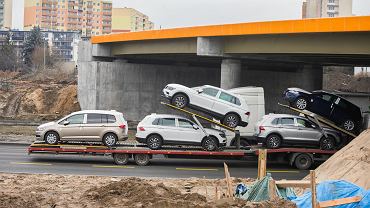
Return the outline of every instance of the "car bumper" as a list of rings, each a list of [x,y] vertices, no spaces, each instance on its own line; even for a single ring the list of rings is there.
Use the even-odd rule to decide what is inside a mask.
[[[170,91],[166,90],[163,90],[161,94],[161,98],[162,97],[169,99],[169,100],[172,99],[172,95]]]
[[[117,140],[122,141],[126,141],[128,138],[127,134],[126,136],[122,136]]]
[[[219,145],[220,147],[224,147],[228,144],[226,143],[220,143]]]
[[[255,140],[259,143],[265,143],[266,141],[266,137],[255,136]]]
[[[43,140],[42,137],[42,131],[36,131],[35,137],[36,135],[36,140],[39,141]]]
[[[240,126],[245,127],[249,126],[248,125],[248,122],[241,121],[240,124]]]
[[[136,141],[140,143],[146,143],[146,138],[136,137]]]

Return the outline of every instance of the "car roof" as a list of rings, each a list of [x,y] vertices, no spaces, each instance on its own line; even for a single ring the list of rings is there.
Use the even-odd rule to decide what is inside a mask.
[[[180,118],[190,120],[182,116],[170,114],[157,114],[153,113],[153,114],[148,115],[151,117],[162,118]]]
[[[295,115],[287,114],[269,114],[267,115],[268,117],[277,118],[285,117],[296,118],[306,118],[304,117]]]
[[[105,114],[118,115],[116,114],[121,114],[120,112],[113,110],[83,110],[81,111],[74,112],[71,114],[79,114],[84,113],[82,114],[89,113]]]

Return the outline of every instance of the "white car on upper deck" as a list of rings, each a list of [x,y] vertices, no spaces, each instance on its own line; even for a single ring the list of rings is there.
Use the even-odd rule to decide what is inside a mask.
[[[247,126],[249,122],[250,111],[246,102],[241,96],[235,94],[217,87],[206,85],[198,87],[191,88],[178,84],[169,84],[163,89],[162,96],[170,100],[172,104],[180,108],[188,107],[208,114],[219,120],[224,124],[232,128],[239,126]]]

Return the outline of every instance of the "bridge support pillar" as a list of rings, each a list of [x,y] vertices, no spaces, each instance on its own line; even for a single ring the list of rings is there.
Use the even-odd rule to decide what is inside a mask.
[[[241,78],[241,62],[240,60],[230,59],[224,59],[222,60],[221,69],[221,80],[220,87],[223,89],[229,89],[233,88],[238,87],[240,86]]]

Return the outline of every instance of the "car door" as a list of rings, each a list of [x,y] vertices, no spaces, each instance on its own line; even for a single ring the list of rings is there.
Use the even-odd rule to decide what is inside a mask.
[[[77,114],[69,117],[59,123],[61,125],[60,130],[60,136],[63,141],[63,139],[70,140],[78,140],[84,138],[84,134],[82,128],[83,128],[82,125],[83,125],[86,118],[86,114]],[[64,122],[68,120],[68,124],[65,125]]]
[[[217,99],[217,95],[219,94],[219,90],[215,88],[209,87],[205,87],[201,89],[201,91],[196,92],[197,94],[195,95],[191,101],[191,104],[196,106],[202,109],[203,110],[212,110],[214,103]]]
[[[90,113],[87,114],[86,124],[83,124],[83,132],[85,136],[86,139],[91,140],[99,140],[100,142],[100,134],[103,129],[107,124],[106,119],[107,121],[106,116],[104,123],[102,120],[102,114]]]
[[[224,115],[230,111],[237,112],[239,111],[239,109],[235,103],[237,98],[225,92],[221,91],[217,97],[218,99],[215,101],[214,106],[213,108],[215,112],[219,113],[220,115]],[[240,101],[239,102],[240,104]]]
[[[321,92],[319,93],[315,93],[312,98],[312,102],[310,105],[310,106],[309,110],[313,112],[324,117],[329,118],[332,112],[334,104],[333,102],[336,100],[337,96]]]
[[[346,119],[350,119],[352,116],[350,112],[349,105],[347,102],[339,97],[334,101],[333,109],[330,116],[330,120],[331,120],[336,123],[340,124]],[[354,118],[353,120],[355,121]]]
[[[173,142],[178,140],[179,135],[178,134],[178,128],[176,125],[175,118],[160,118],[158,122],[158,128],[157,130],[158,132],[162,137],[164,141],[165,144],[167,140],[168,141]]]
[[[301,118],[296,118],[296,124],[298,128],[297,135],[297,141],[303,141],[301,142],[308,141],[312,141],[316,142],[319,141],[322,135],[321,131],[317,129],[316,125],[305,119]]]
[[[178,141],[180,142],[184,142],[184,144],[189,143],[201,143],[202,138],[205,136],[201,129],[199,127],[196,129],[194,128],[195,124],[188,120],[179,118],[178,120],[177,118],[178,130]]]
[[[281,135],[282,135],[284,141],[285,140],[295,140],[295,139],[297,136],[297,125],[296,127],[294,118],[290,117],[284,117],[280,119],[279,118],[278,130]]]

